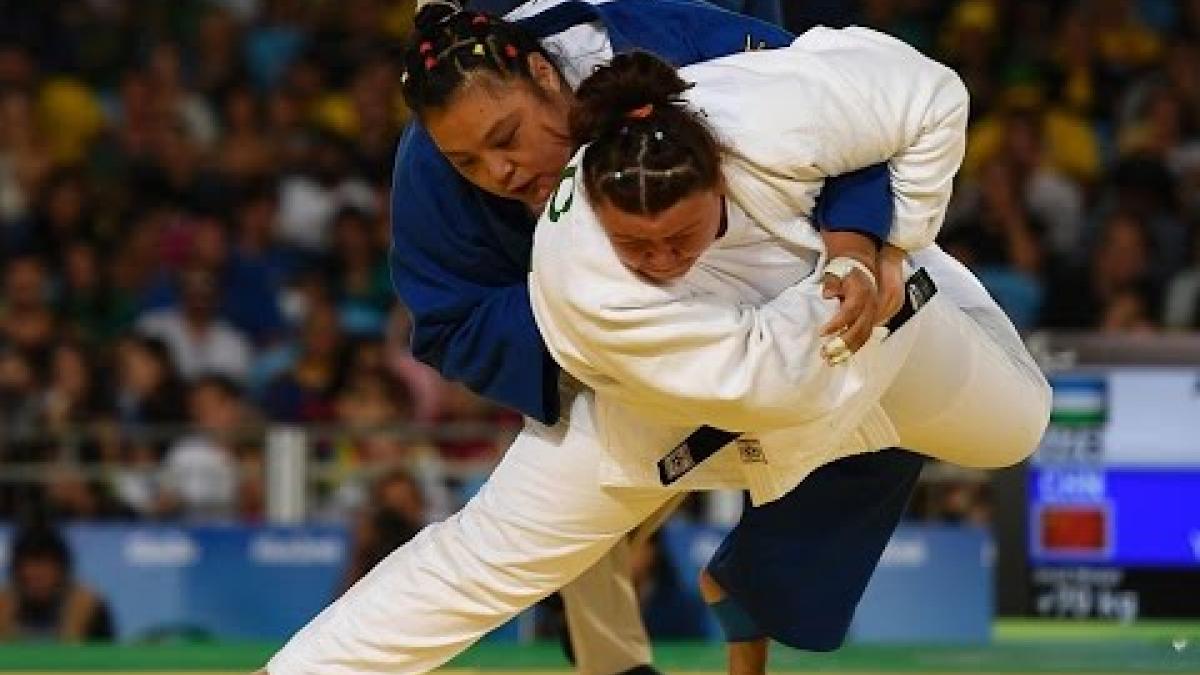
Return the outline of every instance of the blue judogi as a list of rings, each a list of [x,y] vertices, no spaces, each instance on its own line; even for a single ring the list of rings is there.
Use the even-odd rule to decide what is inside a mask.
[[[548,424],[558,420],[558,368],[546,349],[532,316],[527,281],[535,220],[522,204],[492,197],[471,185],[440,155],[425,131],[415,123],[404,134],[397,153],[392,198],[392,276],[395,288],[413,314],[413,353],[451,379],[461,381],[477,392]],[[849,620],[918,476],[923,460],[905,451],[859,456],[843,459],[813,474],[775,506],[747,510],[712,571],[725,582],[733,571],[753,577],[746,587],[731,588],[761,620],[764,631],[796,648],[828,649],[839,644],[849,627]],[[616,52],[645,48],[681,66],[739,52],[749,47],[789,45],[793,37],[781,28],[695,0],[616,0],[598,5],[575,1],[558,4],[522,23],[542,39],[583,22],[602,21]],[[827,181],[813,219],[824,228],[854,230],[883,241],[891,227],[892,205],[887,167],[881,165]],[[774,605],[759,600],[772,591],[782,600]],[[871,491],[883,485],[891,487],[886,499]],[[788,561],[812,561],[803,568],[787,566]],[[804,605],[817,598],[829,607]],[[818,557],[810,547],[822,547]]]

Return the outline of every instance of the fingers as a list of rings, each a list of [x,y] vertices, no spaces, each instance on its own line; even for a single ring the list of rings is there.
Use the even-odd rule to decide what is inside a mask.
[[[827,276],[825,282],[825,297],[841,297],[841,302],[835,314],[821,329],[821,337],[833,337],[822,346],[822,355],[832,366],[843,362],[866,343],[871,335],[877,313],[875,287],[861,273],[855,272],[840,280]]]
[[[844,333],[840,336],[853,353],[862,347],[870,337],[874,326],[874,320],[876,312],[869,309],[864,306],[854,315],[850,324]]]
[[[839,335],[849,329],[856,317],[854,310],[849,307],[847,302],[843,301],[834,315],[822,328],[820,334],[823,337],[828,337],[834,335]]]
[[[837,365],[847,360],[853,352],[850,350],[841,336],[836,336],[824,344],[821,349],[822,356],[829,365]]]
[[[903,303],[903,295],[899,292],[893,292],[889,289],[881,292],[875,318],[874,325],[879,326],[885,325],[899,310]]]
[[[847,284],[844,280],[832,275],[826,274],[823,279],[823,288],[822,297],[826,299],[840,298],[844,299],[838,310],[821,329],[820,336],[825,337],[837,334],[848,327],[852,317],[848,310],[845,296]]]
[[[843,292],[843,287],[844,283],[842,279],[832,274],[825,274],[823,277],[823,292],[822,294],[825,299],[830,299],[841,296]]]

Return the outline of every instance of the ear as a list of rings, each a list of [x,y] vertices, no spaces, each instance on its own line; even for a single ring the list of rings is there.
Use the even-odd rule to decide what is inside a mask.
[[[544,92],[552,95],[562,93],[566,85],[557,67],[543,55],[537,52],[533,52],[527,57],[528,61],[529,71],[535,84]]]

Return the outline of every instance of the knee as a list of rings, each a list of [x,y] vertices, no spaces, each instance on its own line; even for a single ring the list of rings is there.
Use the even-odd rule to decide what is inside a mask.
[[[1052,389],[1043,377],[1036,381],[1029,381],[1022,396],[1012,398],[1002,415],[1005,425],[993,436],[994,446],[988,456],[989,462],[979,468],[999,469],[1016,465],[1032,456],[1038,449],[1049,424],[1052,406]]]
[[[795,626],[771,632],[770,637],[776,641],[794,649],[815,652],[830,652],[838,650],[844,645],[848,630],[848,627],[834,629],[824,628],[815,628],[811,626]]]
[[[1017,465],[1032,456],[1040,446],[1049,421],[1049,413],[1031,410],[1019,418],[1013,419],[1005,434],[997,434],[990,451],[981,454],[987,459],[976,468],[991,469],[1002,469]]]
[[[701,595],[704,602],[709,605],[715,604],[725,598],[726,592],[709,572],[707,568],[702,568],[699,574],[698,582]]]

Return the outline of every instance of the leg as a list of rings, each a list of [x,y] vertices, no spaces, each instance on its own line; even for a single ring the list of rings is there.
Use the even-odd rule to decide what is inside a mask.
[[[571,411],[576,423],[563,422],[551,429],[529,422],[485,486],[465,508],[445,522],[429,526],[404,547],[399,548],[295,636],[267,665],[271,675],[356,675],[424,673],[434,669],[507,620],[579,575],[672,495],[660,490],[604,490],[595,480],[600,450],[585,416],[590,412],[590,394],[577,396]]]
[[[652,535],[675,510],[686,495],[682,493],[674,496],[614,547],[610,552],[561,591],[566,609],[567,628],[573,648],[578,672],[584,675],[609,675],[633,672],[648,675],[656,672],[649,665],[652,660],[650,643],[630,576],[630,546]]]
[[[938,285],[940,297],[927,307],[931,314],[919,327],[920,332],[904,365],[880,401],[899,433],[902,446],[959,465],[978,468],[997,468],[1012,465],[1028,457],[1037,447],[1048,423],[1051,400],[1049,385],[1015,329],[976,278],[960,263],[933,246],[912,255],[914,263],[925,267]]]
[[[630,575],[630,542],[622,537],[609,552],[561,591],[566,609],[567,626],[576,661],[577,671],[582,675],[615,675],[652,662],[651,649]]]
[[[767,636],[794,648],[815,651],[832,651],[842,645],[856,607],[884,549],[900,519],[924,462],[920,457],[902,450],[894,449],[843,458],[818,469],[782,499],[752,509],[748,504],[741,520],[719,548],[706,571]]]
[[[728,668],[729,675],[765,675],[769,644],[768,639],[733,598],[729,597],[707,570],[702,570],[699,579],[700,590],[704,601],[718,617],[726,636]]]

